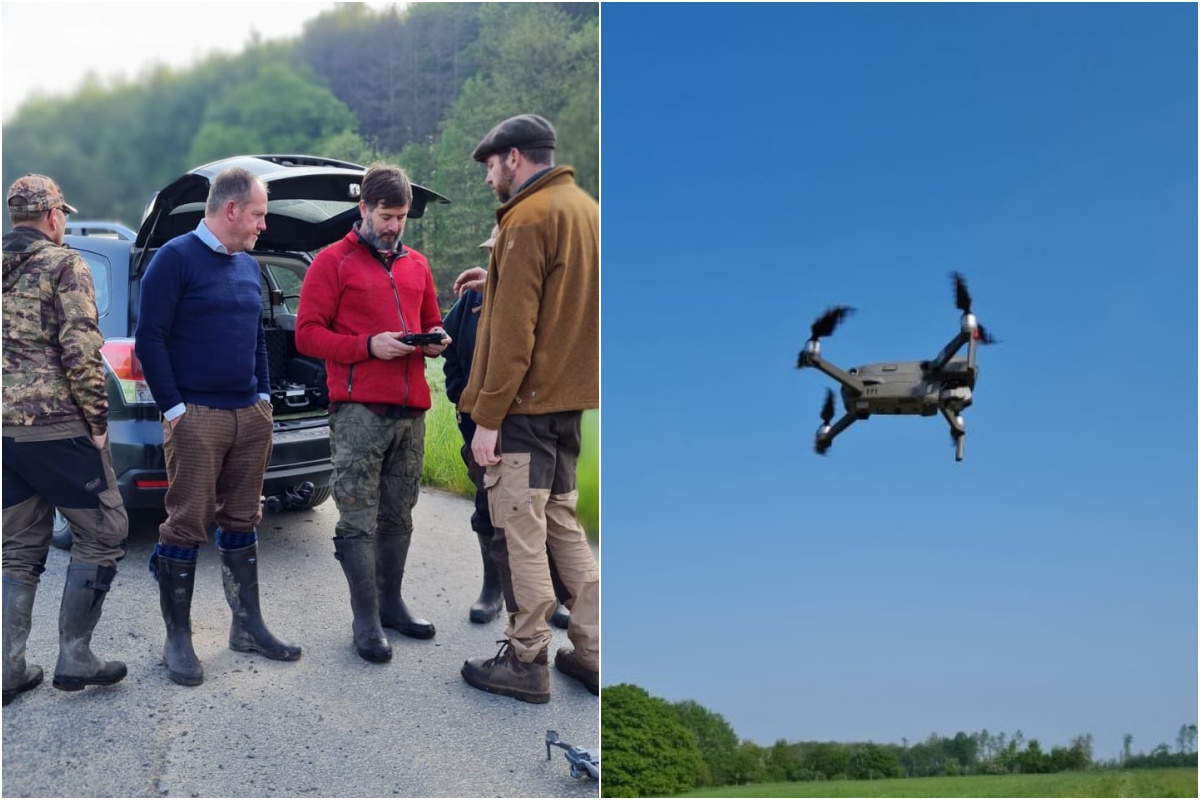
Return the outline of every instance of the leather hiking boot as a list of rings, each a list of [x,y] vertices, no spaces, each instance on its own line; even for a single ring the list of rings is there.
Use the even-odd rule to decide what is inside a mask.
[[[31,627],[32,613],[37,584],[24,583],[4,575],[2,583],[3,601],[3,705],[7,706],[20,694],[36,688],[44,679],[42,667],[26,663],[26,643]]]
[[[262,617],[259,600],[257,561],[257,543],[245,547],[227,550],[218,549],[221,557],[223,584],[226,598],[233,614],[229,639],[229,645],[232,650],[240,652],[257,652],[271,659],[285,661],[295,661],[301,657],[301,648],[274,636],[267,627]]]
[[[404,636],[419,639],[429,639],[435,637],[436,629],[429,621],[412,616],[401,596],[402,581],[412,534],[388,535],[378,532],[375,536],[376,573],[380,622],[383,627],[394,629]]]
[[[599,671],[587,669],[580,664],[576,653],[573,649],[561,648],[556,652],[555,667],[561,672],[582,682],[589,692],[595,695],[599,695]]]
[[[490,554],[491,538],[477,533],[480,546],[483,566],[483,582],[479,598],[471,607],[469,613],[470,621],[476,623],[488,623],[495,619],[503,606],[503,602],[499,571]]]
[[[59,616],[60,644],[59,655],[52,684],[55,688],[66,691],[79,691],[90,685],[107,686],[121,681],[127,674],[126,664],[118,661],[106,661],[96,656],[90,648],[92,635],[101,615],[103,602],[116,572],[115,568],[85,563],[71,563],[68,569]]]
[[[469,684],[486,692],[512,697],[530,703],[542,704],[549,702],[550,694],[547,651],[542,650],[532,663],[520,662],[508,639],[502,640],[500,649],[495,657],[487,659],[471,659],[465,662],[460,673]]]
[[[166,639],[163,652],[163,663],[167,666],[169,678],[178,685],[197,686],[203,683],[204,677],[202,665],[193,648],[190,615],[195,580],[196,562],[174,559],[158,553],[154,563],[160,594],[160,606],[166,629]]]
[[[348,583],[353,619],[352,627],[355,646],[358,653],[363,659],[375,663],[388,662],[392,657],[392,649],[381,626],[379,601],[376,578],[375,546],[372,540],[366,537],[334,537],[335,557],[341,565]]]

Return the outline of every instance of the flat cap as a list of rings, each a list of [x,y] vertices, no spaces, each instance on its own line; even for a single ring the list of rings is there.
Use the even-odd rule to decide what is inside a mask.
[[[472,159],[484,163],[490,155],[506,152],[511,149],[555,148],[556,133],[552,124],[543,117],[535,114],[521,114],[505,120],[494,127],[483,139],[472,154]]]
[[[47,176],[30,173],[16,180],[9,189],[7,195],[7,205],[10,212],[27,212],[47,211],[58,207],[70,214],[78,213],[76,209],[65,202],[64,196],[56,183]]]

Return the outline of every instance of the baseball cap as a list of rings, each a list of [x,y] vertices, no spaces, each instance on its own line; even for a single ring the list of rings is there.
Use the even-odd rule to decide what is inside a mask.
[[[76,209],[65,202],[62,192],[56,183],[47,176],[30,173],[16,180],[9,189],[7,195],[7,204],[10,212],[28,212],[45,211],[58,208],[69,214],[78,213]]]
[[[494,226],[488,239],[479,245],[480,248],[490,248],[494,247],[499,231],[498,225]]]

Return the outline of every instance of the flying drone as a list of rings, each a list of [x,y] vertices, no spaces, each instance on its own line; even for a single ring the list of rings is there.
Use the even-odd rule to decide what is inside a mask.
[[[816,433],[815,449],[818,454],[825,454],[836,437],[856,421],[868,419],[873,414],[911,415],[931,416],[940,412],[949,424],[956,451],[956,461],[963,460],[965,427],[962,411],[972,404],[972,394],[977,377],[976,350],[978,344],[991,344],[995,341],[978,322],[971,310],[972,301],[963,276],[956,272],[952,274],[957,308],[962,312],[959,333],[931,361],[890,362],[876,363],[843,370],[821,357],[820,339],[829,336],[854,309],[847,306],[833,306],[813,323],[810,338],[798,356],[797,368],[814,367],[840,383],[845,414],[834,423],[835,407],[833,391],[828,389],[821,413],[822,424]],[[967,348],[966,358],[955,357],[965,344]]]

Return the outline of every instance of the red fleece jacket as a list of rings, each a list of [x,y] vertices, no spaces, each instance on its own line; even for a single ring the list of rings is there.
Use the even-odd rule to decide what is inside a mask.
[[[427,260],[417,252],[408,248],[395,258],[390,273],[379,255],[359,239],[355,231],[319,253],[304,277],[297,317],[296,346],[301,353],[326,360],[330,402],[381,403],[428,410],[432,403],[424,372],[424,355],[420,347],[407,356],[389,360],[376,359],[368,354],[367,339],[381,332],[422,333],[442,325],[433,279]]]

